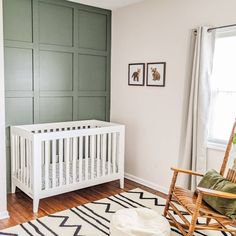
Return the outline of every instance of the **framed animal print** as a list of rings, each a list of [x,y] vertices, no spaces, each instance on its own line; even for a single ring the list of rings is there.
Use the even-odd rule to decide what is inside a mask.
[[[145,80],[145,63],[138,63],[134,64],[129,64],[128,73],[128,85],[137,86],[144,86]]]
[[[147,66],[147,77],[146,84],[147,86],[151,86],[164,87],[165,85],[166,66],[166,62],[158,62],[156,63],[148,63]]]

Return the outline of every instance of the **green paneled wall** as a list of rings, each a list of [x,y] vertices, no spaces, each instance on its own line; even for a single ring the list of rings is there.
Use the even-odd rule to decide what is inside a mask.
[[[71,3],[64,0],[3,0],[5,52],[5,80],[6,102],[7,147],[8,169],[8,187],[10,182],[10,165],[9,154],[10,150],[9,133],[9,126],[34,123],[53,122],[87,119],[94,119],[109,120],[110,92],[110,68],[111,12],[106,10],[100,9],[78,4]]]

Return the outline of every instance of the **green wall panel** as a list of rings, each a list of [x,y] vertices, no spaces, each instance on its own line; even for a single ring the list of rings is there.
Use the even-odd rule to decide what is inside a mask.
[[[106,50],[107,46],[106,35],[107,37],[107,16],[103,14],[99,14],[91,12],[85,11],[79,11],[79,32],[78,30],[79,38],[79,47],[84,48],[96,49],[101,50]]]
[[[59,45],[72,46],[73,42],[73,9],[68,7],[60,6],[54,4],[40,3],[39,8],[39,27],[40,39],[40,43],[53,44]]]
[[[9,48],[5,48],[5,87],[7,91],[32,91],[33,82],[32,77],[33,68],[32,65],[32,61],[33,57],[31,49]]]
[[[111,13],[110,11],[78,4],[63,0],[3,0],[5,52],[5,83],[6,105],[6,121],[8,190],[10,185],[10,158],[9,153],[10,149],[9,128],[11,125],[15,125],[50,122],[55,122],[88,119],[94,119],[109,120],[110,104],[110,57],[111,23]]]
[[[48,51],[41,51],[40,54],[40,90],[45,91],[72,91],[73,87],[73,54],[71,53],[58,52]]]
[[[28,42],[32,42],[32,1],[30,0],[3,0],[3,11],[8,14],[4,14],[4,38],[8,40],[23,41]]]
[[[17,125],[32,124],[33,122],[33,102],[32,98],[6,98],[6,124],[7,126],[12,125]]]
[[[79,55],[79,85],[78,83],[79,88],[78,89],[82,91],[105,91],[106,89],[106,67],[107,63],[106,61],[106,57],[101,56],[87,55]]]
[[[72,102],[72,98],[70,97],[43,97],[45,98],[40,98],[40,122],[44,122],[42,123],[49,122],[55,122],[66,121],[70,121],[73,119]]]
[[[106,101],[104,97],[81,97],[79,98],[78,107],[78,119],[81,120],[91,119],[106,120]]]

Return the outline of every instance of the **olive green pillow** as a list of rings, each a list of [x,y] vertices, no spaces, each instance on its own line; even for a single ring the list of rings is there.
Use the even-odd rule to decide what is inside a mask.
[[[198,186],[199,187],[201,187],[209,189],[214,190],[231,193],[236,194],[236,184],[233,183],[223,177],[217,172],[214,170],[209,170],[204,176],[200,182]],[[216,197],[204,195],[203,198],[204,201],[215,210],[220,213],[232,219],[236,219],[236,199],[227,199]]]

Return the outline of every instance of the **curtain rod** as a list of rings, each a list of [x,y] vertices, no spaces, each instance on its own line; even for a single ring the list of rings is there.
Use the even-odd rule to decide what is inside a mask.
[[[232,24],[230,25],[221,26],[217,27],[210,28],[209,27],[208,32],[215,30],[221,29],[225,28],[236,27],[236,24]]]
[[[225,28],[236,27],[236,24],[233,24],[229,25],[222,26],[210,28],[206,31],[210,32],[216,30]],[[194,32],[196,36],[197,31],[196,28],[194,31]]]

